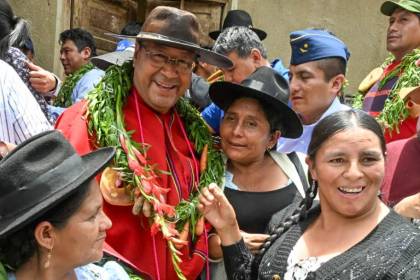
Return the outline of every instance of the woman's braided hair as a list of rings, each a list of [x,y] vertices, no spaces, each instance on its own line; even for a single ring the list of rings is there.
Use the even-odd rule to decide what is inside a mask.
[[[311,208],[312,204],[317,192],[318,185],[316,181],[312,181],[312,185],[305,191],[305,198],[300,202],[298,206],[291,215],[278,225],[270,230],[269,235],[266,242],[261,246],[259,253],[255,257],[255,261],[252,263],[256,266],[258,266],[264,254],[275,241],[277,239],[284,233],[292,226],[296,224],[301,220],[305,218],[307,214],[307,211]],[[258,269],[252,270],[257,271]]]

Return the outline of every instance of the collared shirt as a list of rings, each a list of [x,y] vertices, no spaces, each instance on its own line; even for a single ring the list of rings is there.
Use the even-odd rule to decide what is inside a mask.
[[[298,138],[294,139],[286,138],[281,137],[278,141],[277,146],[277,151],[282,153],[299,152],[307,154],[307,150],[312,136],[313,129],[319,122],[321,120],[327,116],[338,111],[348,110],[351,108],[346,105],[340,103],[337,97],[331,104],[318,121],[312,124],[308,125],[303,125],[303,131],[302,135]]]
[[[87,93],[91,91],[101,80],[105,73],[105,72],[97,68],[93,68],[93,69],[86,73],[76,84],[73,90],[71,97],[73,104],[79,101],[85,97]],[[57,119],[58,117],[66,108],[49,105],[49,110],[52,115]]]
[[[19,144],[28,138],[41,132],[52,129],[52,128],[34,97],[25,85],[14,69],[4,61],[0,60],[0,136],[0,140],[15,144]]]

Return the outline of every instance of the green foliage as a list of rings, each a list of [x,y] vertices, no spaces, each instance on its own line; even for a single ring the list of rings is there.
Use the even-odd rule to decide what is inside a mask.
[[[378,118],[381,123],[391,131],[396,130],[398,132],[398,127],[401,122],[408,117],[409,113],[405,105],[405,101],[399,97],[399,93],[402,88],[420,86],[420,68],[416,66],[416,61],[420,59],[420,49],[415,49],[414,51],[404,56],[399,66],[390,73],[381,81],[380,86],[381,87],[392,78],[399,76],[398,80],[392,89],[385,103],[382,111]]]
[[[118,149],[114,158],[114,168],[122,173],[124,182],[135,187],[129,190],[134,191],[137,187],[146,200],[151,201],[156,199],[153,194],[146,194],[142,188],[141,178],[135,174],[128,166],[128,157],[121,144],[118,135],[122,135],[125,140],[128,151],[132,151],[132,147],[136,147],[144,156],[148,143],[137,143],[131,138],[132,132],[125,131],[124,118],[122,109],[132,83],[133,68],[131,63],[127,62],[123,65],[110,67],[97,87],[87,95],[89,120],[88,125],[89,133],[95,137],[98,146],[113,146]],[[199,190],[213,182],[221,185],[224,174],[224,164],[221,152],[214,147],[213,140],[207,126],[197,110],[186,100],[182,98],[176,103],[176,109],[184,123],[188,137],[194,144],[196,152],[201,153],[206,145],[208,146],[207,161],[207,168],[201,173],[199,184],[196,189],[192,191],[189,201],[183,200],[175,207],[175,220],[162,215],[159,220],[163,221],[162,228],[167,224],[176,222],[176,229],[182,229],[185,223],[189,221],[190,231],[194,236],[196,224],[199,218],[199,213],[197,209]],[[175,271],[180,279],[186,279],[179,266],[180,259],[178,253],[171,240],[168,240],[168,246],[171,252],[171,256]],[[130,279],[139,279],[135,275]],[[156,174],[164,172],[157,170]],[[154,212],[155,217],[160,214]],[[147,164],[146,168],[153,165]]]
[[[362,109],[363,105],[363,100],[364,96],[361,92],[357,92],[356,95],[353,96],[352,103],[352,107],[356,109]]]
[[[71,96],[74,88],[80,79],[88,72],[94,68],[94,66],[92,63],[88,63],[83,66],[77,71],[73,73],[68,76],[67,77],[63,83],[61,88],[54,102],[54,105],[60,107],[64,107],[66,108],[72,105],[72,103]]]
[[[0,263],[0,280],[7,280],[7,274],[5,269],[1,262]]]

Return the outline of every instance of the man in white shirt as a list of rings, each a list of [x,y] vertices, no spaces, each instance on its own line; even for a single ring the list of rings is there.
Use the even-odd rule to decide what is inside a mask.
[[[298,139],[280,138],[277,145],[277,150],[284,153],[299,152],[306,154],[312,135],[313,129],[321,119],[337,111],[348,110],[348,106],[341,104],[338,97],[345,81],[345,75],[347,62],[350,55],[345,44],[339,39],[328,31],[322,30],[309,29],[292,32],[290,35],[290,41],[292,52],[289,71],[290,79],[290,104],[293,110],[298,113],[303,125],[303,134]]]
[[[41,132],[52,129],[52,128],[39,106],[37,102],[33,96],[13,68],[5,62],[0,59],[0,141],[15,144],[19,144],[28,138]]]

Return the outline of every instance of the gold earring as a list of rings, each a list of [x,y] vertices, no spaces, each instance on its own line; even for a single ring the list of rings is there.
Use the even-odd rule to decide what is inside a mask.
[[[52,254],[52,249],[53,248],[49,249],[49,251],[47,255],[47,259],[44,264],[44,269],[46,269],[50,267],[51,258]]]

